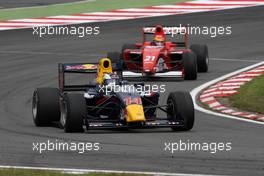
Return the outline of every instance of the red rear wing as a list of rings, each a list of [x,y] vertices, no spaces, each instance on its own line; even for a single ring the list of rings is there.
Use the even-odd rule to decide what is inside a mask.
[[[184,39],[183,41],[179,41],[171,42],[177,44],[178,46],[182,46],[186,48],[188,48],[188,32],[186,27],[184,26],[179,26],[171,27],[167,26],[165,27],[159,25],[155,26],[143,27],[143,45],[146,42],[147,36],[145,35],[150,34],[157,36],[157,35],[161,35],[166,39],[167,37],[165,36],[170,35],[173,39],[174,35],[183,35]]]
[[[182,26],[172,27],[168,27],[156,26],[154,27],[143,27],[143,33],[146,34],[156,34],[158,29],[158,28],[162,28],[163,33],[166,35],[182,34],[184,34],[182,35],[186,34],[187,30],[187,28]]]

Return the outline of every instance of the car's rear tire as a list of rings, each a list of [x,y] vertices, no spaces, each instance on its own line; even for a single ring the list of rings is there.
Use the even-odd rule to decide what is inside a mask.
[[[168,113],[167,114],[168,120],[173,122],[178,121],[182,121],[183,119],[183,126],[181,127],[172,127],[172,130],[175,131],[187,131],[192,129],[194,124],[194,107],[193,103],[192,98],[189,92],[183,92],[177,91],[179,92],[173,92],[169,94],[167,101],[168,106],[167,109]]]
[[[36,126],[47,126],[51,125],[52,122],[59,121],[60,117],[60,107],[59,103],[60,93],[58,89],[56,88],[38,88],[34,91],[33,95],[32,106],[33,120]]]
[[[187,80],[196,80],[197,78],[197,62],[196,55],[192,52],[185,52],[182,57],[183,61],[184,73],[184,79]]]
[[[84,97],[83,94],[69,93],[68,94],[64,94],[63,99],[61,103],[62,108],[61,113],[61,125],[64,129],[64,131],[68,133],[73,132],[84,132],[84,128],[83,127],[85,118],[87,114],[86,102]]]
[[[209,67],[209,58],[208,49],[207,45],[203,45],[193,44],[195,45],[191,45],[190,49],[196,54],[197,58],[197,64],[198,72],[207,72]]]

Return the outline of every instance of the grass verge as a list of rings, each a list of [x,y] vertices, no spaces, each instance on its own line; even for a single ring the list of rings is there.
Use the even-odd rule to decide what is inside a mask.
[[[260,113],[264,114],[264,75],[263,75],[254,79],[250,82],[242,86],[241,87],[238,94],[232,96],[230,99],[231,106],[238,108],[242,110],[246,110],[247,111]]]
[[[0,169],[0,176],[146,176],[142,174],[130,174],[108,173],[90,173],[86,174],[70,173],[64,173],[57,171],[36,170],[25,169]]]
[[[92,0],[88,1],[78,2],[72,3],[58,4],[45,6],[31,7],[22,8],[6,9],[1,9],[0,12],[0,20],[20,19],[27,18],[33,18],[49,16],[64,15],[79,13],[96,12],[110,10],[129,8],[135,8],[148,6],[168,4],[174,4],[178,2],[182,2],[187,0],[130,0],[95,0],[91,1]]]

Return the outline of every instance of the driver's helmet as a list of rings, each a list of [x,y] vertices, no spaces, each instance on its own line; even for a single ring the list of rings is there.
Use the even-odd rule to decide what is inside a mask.
[[[119,84],[119,77],[115,72],[113,73],[108,73],[104,74],[103,80],[104,78],[104,84],[107,85],[115,85]]]
[[[157,46],[163,46],[165,41],[165,37],[161,35],[156,35],[153,40],[153,43]]]

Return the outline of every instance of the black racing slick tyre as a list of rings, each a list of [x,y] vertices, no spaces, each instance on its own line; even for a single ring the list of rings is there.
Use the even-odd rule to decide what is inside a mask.
[[[184,75],[184,79],[187,80],[196,80],[197,78],[197,60],[196,55],[192,52],[185,52],[187,53],[183,53],[182,60],[183,58]]]
[[[112,64],[116,64],[116,67],[121,70],[123,69],[123,59],[122,61],[120,52],[108,52],[107,54],[107,58],[109,58],[111,60]]]
[[[182,122],[183,124],[183,126],[177,127],[172,127],[172,130],[175,131],[187,131],[192,129],[194,124],[194,107],[193,103],[192,98],[189,92],[183,92],[177,91],[179,92],[173,92],[169,94],[167,101],[167,116],[169,121],[174,122]]]
[[[123,63],[123,68],[126,69],[127,69],[127,66],[123,58],[124,58],[124,51],[127,49],[138,49],[138,47],[134,44],[125,44],[122,46],[121,53],[122,53],[121,56]]]
[[[121,53],[122,51],[122,53],[127,49],[138,49],[135,44],[124,44],[122,47]]]
[[[85,99],[83,95],[84,94],[69,93],[68,94],[64,94],[63,99],[61,103],[62,108],[61,109],[61,125],[66,133],[79,132],[84,132],[84,128],[83,127],[85,118],[87,114],[86,103]]]
[[[193,44],[195,45],[191,45],[190,49],[196,54],[197,58],[197,64],[198,72],[207,72],[209,67],[209,58],[208,49],[207,45],[203,45]]]
[[[60,93],[58,89],[56,88],[38,88],[34,91],[33,95],[32,106],[33,120],[36,126],[47,126],[51,125],[52,122],[59,121],[60,119],[60,104],[59,106]]]

